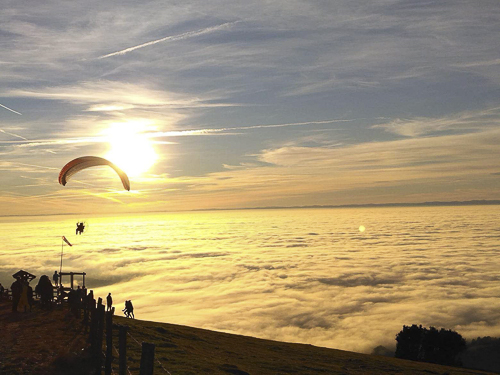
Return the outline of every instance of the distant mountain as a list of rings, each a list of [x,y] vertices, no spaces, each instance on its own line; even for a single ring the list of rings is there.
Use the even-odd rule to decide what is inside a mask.
[[[438,206],[463,206],[486,205],[500,205],[500,200],[471,200],[469,201],[436,201],[413,203],[392,203],[370,204],[357,204],[335,205],[318,205],[296,206],[266,206],[260,207],[238,208],[219,208],[197,209],[191,211],[208,211],[231,210],[248,210],[271,209],[300,209],[323,208],[360,208],[393,207],[415,207]]]

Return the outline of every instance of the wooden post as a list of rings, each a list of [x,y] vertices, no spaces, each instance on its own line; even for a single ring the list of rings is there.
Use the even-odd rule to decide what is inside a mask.
[[[128,326],[119,325],[119,375],[126,375],[127,367],[126,348],[127,338],[127,334]]]
[[[96,340],[95,352],[96,364],[97,374],[101,374],[102,360],[102,345],[104,329],[105,317],[105,306],[101,303],[98,307],[97,311],[98,319],[97,335]],[[102,302],[101,298],[98,300]]]
[[[70,274],[71,286],[72,291],[74,288],[74,275],[72,271]]]
[[[154,360],[155,344],[143,342],[142,345],[142,350],[140,366],[140,375],[153,375],[154,369]]]
[[[90,324],[89,341],[92,349],[90,350],[94,350],[96,333],[97,321],[97,309],[95,303],[95,299],[91,302],[90,311]],[[101,304],[103,300],[99,298],[101,301]]]
[[[88,304],[87,289],[84,288],[82,294],[83,319],[82,324],[85,325],[85,333],[87,332],[88,314]]]
[[[112,307],[111,311],[106,312],[106,347],[105,370],[105,375],[112,375],[112,366],[111,368],[113,358],[112,351],[112,347],[113,343],[112,342],[113,336],[112,325],[113,315],[116,308]]]

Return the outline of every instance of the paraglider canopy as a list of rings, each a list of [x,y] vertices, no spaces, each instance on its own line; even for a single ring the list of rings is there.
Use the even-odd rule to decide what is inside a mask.
[[[127,174],[113,163],[106,159],[100,157],[92,156],[83,156],[75,159],[69,162],[64,166],[60,172],[59,177],[59,183],[64,186],[65,186],[68,180],[76,173],[84,169],[92,167],[105,165],[109,166],[114,169],[119,176],[125,189],[130,191],[130,183]]]

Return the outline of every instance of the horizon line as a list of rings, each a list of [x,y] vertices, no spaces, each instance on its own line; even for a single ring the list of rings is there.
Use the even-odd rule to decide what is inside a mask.
[[[264,206],[250,207],[228,208],[205,208],[185,210],[178,210],[172,211],[164,210],[160,210],[137,212],[131,212],[100,214],[105,216],[112,215],[142,214],[153,213],[166,213],[187,212],[210,211],[226,211],[249,210],[289,209],[341,208],[367,208],[400,207],[426,207],[433,206],[437,207],[442,206],[449,206],[500,205],[500,200],[469,200],[467,201],[433,201],[406,203],[402,202],[384,203],[351,204],[335,205],[311,205],[289,206]],[[0,218],[17,217],[31,217],[54,216],[85,215],[94,215],[96,214],[82,213],[57,213],[55,214],[22,214],[0,215]]]

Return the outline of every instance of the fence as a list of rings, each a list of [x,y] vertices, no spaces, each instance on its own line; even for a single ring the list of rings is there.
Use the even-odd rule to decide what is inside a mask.
[[[105,307],[103,303],[102,298],[98,298],[97,302],[92,298],[84,298],[83,307],[83,322],[88,332],[88,338],[90,345],[90,351],[95,367],[95,374],[101,374],[104,368],[104,375],[109,375],[114,374],[112,366],[114,358],[113,349],[118,356],[118,375],[132,375],[127,365],[127,337],[131,337],[136,344],[142,348],[139,375],[153,375],[155,359],[155,344],[143,342],[141,344],[130,332],[129,327],[125,325],[113,324],[113,318],[115,310],[113,306],[110,311],[105,311]],[[113,344],[113,333],[117,328],[119,341],[118,350]],[[157,358],[156,361],[164,372],[169,375],[172,375]],[[103,348],[104,331],[106,336],[106,349],[103,353],[102,346]]]
[[[98,297],[97,303],[92,294],[87,296],[87,289],[81,289],[82,295],[75,297],[70,297],[69,292],[67,295],[69,308],[77,318],[81,318],[83,309],[83,323],[85,327],[85,333],[88,333],[88,341],[90,345],[90,354],[95,365],[95,374],[101,374],[104,368],[104,375],[109,375],[114,374],[112,365],[115,358],[113,355],[113,348],[118,357],[118,375],[132,375],[127,365],[127,337],[131,338],[133,342],[141,347],[141,351],[140,370],[139,375],[153,375],[155,361],[166,374],[172,375],[158,359],[155,360],[155,344],[143,342],[141,344],[130,332],[129,327],[125,325],[113,324],[114,306],[106,313],[102,298]],[[118,350],[113,344],[113,331],[118,329],[119,345]],[[0,297],[7,300],[12,300],[12,294],[9,289],[5,289],[4,293]],[[64,295],[56,293],[56,300],[62,304]],[[104,331],[106,339],[106,348],[105,352],[102,351],[104,335]]]

